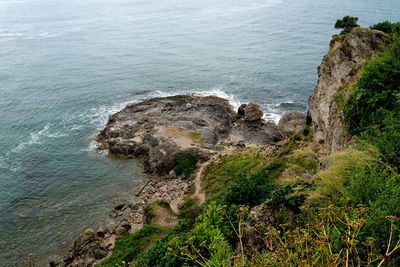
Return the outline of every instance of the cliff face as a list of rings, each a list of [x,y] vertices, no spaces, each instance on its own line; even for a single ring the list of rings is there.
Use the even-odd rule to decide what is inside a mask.
[[[363,64],[379,50],[390,45],[390,38],[382,32],[363,28],[356,28],[342,41],[337,35],[331,40],[329,53],[325,55],[321,64],[318,68],[318,82],[316,87],[308,102],[310,107],[309,116],[311,117],[315,132],[315,138],[319,140],[325,140],[328,150],[333,150],[339,146],[344,144],[350,139],[342,124],[342,110],[344,102],[347,100],[349,88],[356,83],[361,76]]]

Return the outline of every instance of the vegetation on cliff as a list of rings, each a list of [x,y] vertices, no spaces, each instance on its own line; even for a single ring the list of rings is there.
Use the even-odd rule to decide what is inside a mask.
[[[151,225],[132,235],[119,238],[114,254],[98,266],[345,266],[392,266],[400,264],[400,231],[399,227],[400,207],[400,97],[400,45],[399,28],[396,23],[385,22],[372,26],[390,34],[393,41],[390,49],[372,58],[364,68],[360,79],[355,83],[343,105],[344,122],[354,141],[350,144],[337,147],[336,151],[329,153],[320,142],[313,141],[311,128],[307,127],[284,141],[270,146],[240,150],[221,156],[215,161],[208,165],[203,173],[203,187],[208,196],[205,204],[199,207],[194,200],[187,200],[180,209],[179,224],[172,231]],[[162,233],[163,237],[154,243],[154,233]],[[149,231],[147,240],[142,234]],[[185,155],[185,162],[192,157]]]

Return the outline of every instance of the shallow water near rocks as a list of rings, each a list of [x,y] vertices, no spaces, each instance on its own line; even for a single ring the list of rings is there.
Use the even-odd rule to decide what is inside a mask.
[[[243,102],[255,101],[276,121],[285,110],[306,111],[308,98],[317,82],[317,68],[328,48],[335,20],[346,15],[359,16],[361,26],[368,26],[384,20],[400,21],[400,2],[395,0],[314,1],[310,0],[249,0],[195,1],[171,0],[167,1],[113,0],[52,0],[1,0],[0,5],[0,254],[0,266],[9,266],[15,263],[15,254],[19,248],[23,253],[36,252],[41,262],[61,255],[76,235],[85,228],[112,222],[107,215],[114,202],[134,201],[134,193],[145,183],[136,161],[110,159],[95,150],[95,135],[105,124],[109,115],[123,108],[126,104],[149,97],[188,93],[213,94],[228,98],[236,108]]]

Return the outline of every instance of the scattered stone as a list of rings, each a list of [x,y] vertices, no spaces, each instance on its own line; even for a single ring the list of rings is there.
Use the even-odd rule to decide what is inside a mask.
[[[119,215],[117,211],[113,210],[112,209],[109,213],[109,217],[110,216],[113,218],[119,217],[117,216]]]
[[[105,235],[108,231],[108,229],[107,228],[102,226],[103,227],[99,227],[96,231],[97,236],[102,237],[106,236]]]
[[[175,171],[173,170],[172,169],[169,173],[169,178],[171,179],[175,179],[177,177]]]
[[[262,118],[263,114],[264,113],[260,110],[259,105],[253,102],[249,102],[244,108],[245,118],[246,121],[256,121]]]
[[[123,211],[127,208],[126,204],[122,203],[117,204],[114,208],[114,209],[118,211]]]
[[[236,146],[238,149],[242,149],[246,147],[246,145],[244,141],[243,140],[239,140],[241,141],[237,142]]]
[[[116,234],[119,235],[124,235],[122,234],[126,233],[126,229],[123,227],[117,227],[115,231]]]

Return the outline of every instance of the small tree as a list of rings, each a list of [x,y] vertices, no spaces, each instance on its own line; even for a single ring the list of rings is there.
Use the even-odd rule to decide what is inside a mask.
[[[346,16],[341,19],[338,19],[335,24],[335,29],[343,29],[341,33],[339,34],[344,35],[350,32],[352,28],[359,27],[358,23],[357,25],[358,17],[348,16]]]

